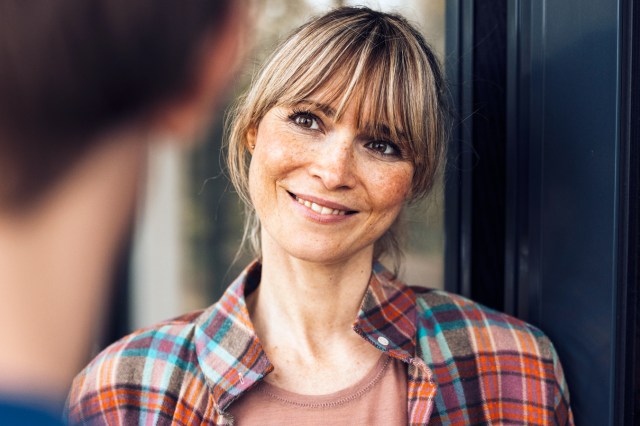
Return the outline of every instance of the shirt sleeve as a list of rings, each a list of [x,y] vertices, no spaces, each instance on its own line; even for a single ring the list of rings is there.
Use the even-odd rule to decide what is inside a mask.
[[[556,382],[555,386],[554,407],[555,424],[559,426],[574,426],[574,420],[570,405],[570,400],[568,387],[565,378],[562,366],[556,351],[551,343],[551,352],[552,350],[554,369]]]

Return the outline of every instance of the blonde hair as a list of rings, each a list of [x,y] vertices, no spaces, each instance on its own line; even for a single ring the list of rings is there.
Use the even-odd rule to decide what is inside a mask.
[[[424,197],[432,188],[443,154],[447,131],[445,87],[438,60],[420,33],[401,16],[374,11],[367,8],[346,7],[336,9],[301,26],[282,42],[267,60],[246,94],[240,100],[230,116],[231,123],[227,149],[227,158],[230,178],[246,207],[247,217],[243,242],[249,241],[256,255],[260,255],[260,224],[252,204],[248,186],[250,156],[247,144],[247,134],[250,129],[257,128],[261,120],[270,109],[279,105],[294,105],[312,95],[322,92],[323,100],[330,104],[337,104],[336,119],[340,117],[348,102],[355,101],[360,123],[370,123],[374,126],[373,132],[397,142],[414,167],[414,171],[409,202]],[[400,225],[398,220],[375,244],[374,257],[378,258],[383,254],[390,256],[398,267],[401,258]]]

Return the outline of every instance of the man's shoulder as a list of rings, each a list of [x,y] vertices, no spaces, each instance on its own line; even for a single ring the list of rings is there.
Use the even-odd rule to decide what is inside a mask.
[[[38,426],[64,426],[61,420],[42,407],[37,405],[35,401],[26,402],[0,398],[0,425],[7,426],[40,425]]]
[[[136,331],[116,341],[96,356],[74,380],[68,400],[68,413],[71,420],[77,422],[87,422],[91,419],[113,415],[120,419],[129,415],[138,416],[137,408],[159,407],[155,415],[162,415],[162,407],[169,407],[178,404],[185,387],[204,388],[204,380],[197,361],[195,334],[195,323],[202,311],[196,311]],[[130,412],[130,407],[136,407],[136,413]]]

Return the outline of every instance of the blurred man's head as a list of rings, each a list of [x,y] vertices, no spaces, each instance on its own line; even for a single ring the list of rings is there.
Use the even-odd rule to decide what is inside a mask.
[[[56,406],[87,356],[108,299],[110,279],[117,252],[131,222],[150,140],[188,139],[207,122],[213,104],[227,84],[236,66],[244,30],[245,2],[240,0],[63,0],[49,1],[0,0],[0,296],[0,339],[3,343],[0,359],[0,424],[4,424],[1,401],[20,399],[30,405]]]
[[[237,48],[238,26],[239,5],[234,0],[58,0],[54,2],[35,2],[19,0],[0,0],[0,210],[18,208],[32,203],[54,183],[106,134],[124,127],[135,128],[142,133],[164,125],[168,132],[186,132],[193,128],[226,81]]]

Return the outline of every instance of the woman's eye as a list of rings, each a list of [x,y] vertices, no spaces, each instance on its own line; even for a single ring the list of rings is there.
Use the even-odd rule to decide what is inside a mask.
[[[293,122],[295,124],[306,129],[316,130],[320,128],[317,118],[312,115],[308,113],[294,113],[290,118]]]
[[[371,150],[372,150],[381,155],[388,156],[394,156],[396,157],[400,155],[400,151],[398,147],[394,144],[390,142],[384,141],[373,141],[366,144],[366,147]]]

